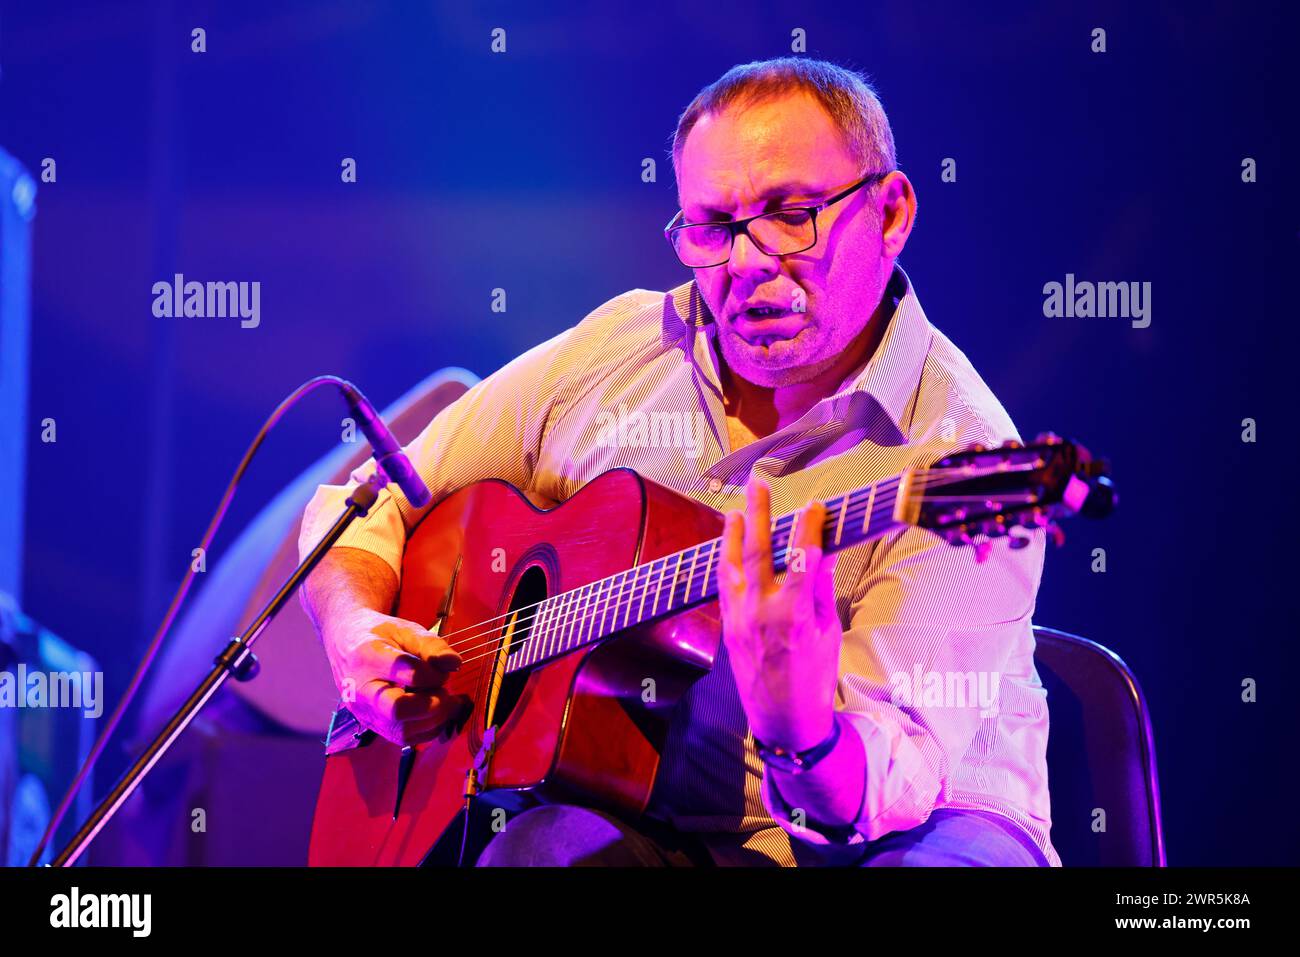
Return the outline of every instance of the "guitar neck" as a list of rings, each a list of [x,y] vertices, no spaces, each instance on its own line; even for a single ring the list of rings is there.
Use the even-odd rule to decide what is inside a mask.
[[[528,638],[509,660],[507,672],[532,666],[579,648],[607,639],[625,630],[715,599],[719,592],[717,571],[721,556],[722,539],[715,538],[570,591],[551,596],[532,608]],[[826,501],[826,519],[821,530],[822,548],[829,553],[867,542],[910,523],[895,514],[899,500],[908,501],[908,484],[916,473],[909,472]],[[772,551],[775,573],[786,571],[796,559],[791,543],[796,516],[787,514],[774,522],[772,529]]]

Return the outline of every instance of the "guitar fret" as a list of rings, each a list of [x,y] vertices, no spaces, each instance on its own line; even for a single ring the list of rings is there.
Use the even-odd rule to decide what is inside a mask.
[[[529,663],[534,649],[531,642],[522,641],[521,631],[520,612],[516,611],[512,615],[513,623],[511,643],[518,651],[514,658],[522,663]]]
[[[580,590],[581,600],[577,610],[576,627],[576,644],[580,647],[583,643],[583,627],[587,620],[587,608],[590,598],[590,585],[586,585]]]
[[[506,613],[504,621],[500,629],[487,643],[487,656],[494,661],[503,650],[507,651],[506,662],[507,669],[511,667],[511,657],[520,667],[526,663],[528,650],[527,646],[518,643],[517,629],[511,628],[517,616],[514,612]],[[518,652],[511,656],[510,651]],[[489,667],[493,666],[490,661]]]
[[[603,637],[602,624],[604,612],[602,608],[602,600],[606,609],[608,604],[608,580],[601,580],[596,583],[596,597],[593,607],[593,616],[592,627],[589,639],[595,641]]]
[[[566,592],[559,595],[559,604],[556,611],[556,617],[559,623],[557,630],[556,628],[555,650],[558,655],[568,650],[568,643],[566,637],[566,633],[569,622],[568,614],[572,599],[572,595]]]
[[[588,634],[588,641],[591,642],[599,639],[600,635],[600,605],[602,596],[603,580],[599,580],[594,584],[595,590],[594,599],[592,605],[590,618],[591,624]]]
[[[612,592],[612,581],[609,579],[602,580],[603,598],[603,606],[599,609],[596,627],[596,635],[597,639],[605,637],[607,633],[605,630],[605,620],[609,612]]]
[[[842,531],[849,499],[852,496],[846,495],[841,497],[841,501],[834,539],[834,543],[838,546],[840,544]]]
[[[659,594],[662,587],[663,575],[666,568],[666,564],[662,558],[659,563],[662,563],[660,569],[659,577],[654,590],[654,601],[652,605],[651,618],[655,617],[657,613],[657,607],[659,599]]]
[[[552,639],[551,627],[553,619],[553,607],[550,599],[543,599],[537,607],[532,634],[537,640],[531,642],[539,646],[538,656],[543,659],[549,657],[550,651],[549,645]]]
[[[604,627],[605,615],[602,615],[602,632],[606,635],[612,635],[616,630],[618,603],[618,598],[622,585],[621,579],[622,573],[611,577],[609,590],[607,594],[606,613],[609,617],[609,626],[607,631]]]
[[[570,649],[580,647],[581,611],[583,596],[581,588],[572,590],[570,601],[566,610],[566,619],[565,646]]]
[[[588,641],[592,642],[597,640],[601,637],[600,626],[601,603],[605,584],[604,580],[598,580],[594,585],[594,595],[590,615],[591,622],[588,634]]]
[[[615,605],[614,615],[612,620],[613,624],[613,630],[616,631],[620,629],[618,622],[618,613],[622,608],[624,611],[624,617],[625,623],[627,618],[626,607],[630,606],[630,600],[626,601],[626,606],[624,597],[628,590],[633,577],[632,569],[619,574],[620,582],[618,596]]]
[[[563,604],[561,613],[563,617],[560,621],[560,649],[568,652],[568,643],[573,631],[573,601],[574,597],[572,592],[564,592]]]
[[[491,649],[491,653],[494,658],[505,645],[505,634],[509,634],[510,648],[517,652],[512,657],[519,667],[526,666],[529,662],[529,656],[532,650],[531,643],[521,642],[519,636],[519,614],[516,610],[508,615],[502,634],[502,643]],[[507,652],[507,669],[511,666],[510,656]]]
[[[606,610],[602,617],[602,632],[607,635],[613,633],[616,629],[618,605],[618,595],[621,587],[620,576],[611,576],[609,590],[607,594]],[[609,616],[610,624],[607,632],[604,627],[605,617]]]
[[[666,607],[666,612],[671,610],[677,581],[683,557],[683,553],[679,552],[677,555],[677,563],[673,573],[673,577],[669,588],[668,601]]]
[[[548,656],[554,654],[557,650],[559,636],[556,627],[557,619],[561,602],[557,597],[547,598],[545,603],[546,609],[546,639],[544,648]]]
[[[576,632],[580,619],[578,613],[580,590],[572,590],[566,606],[566,623],[564,635],[564,643],[566,650],[578,647]]]
[[[626,629],[629,625],[638,576],[635,568],[630,571],[631,578],[628,581],[628,600],[627,600],[624,620],[622,628]]]
[[[533,616],[529,631],[528,643],[529,647],[528,652],[535,661],[545,657],[545,646],[546,634],[543,621],[546,610],[545,602],[541,602],[533,611]]]
[[[710,553],[705,565],[705,571],[699,597],[702,599],[706,597],[708,589],[708,581],[716,556],[720,539],[714,539],[710,544]]]
[[[607,593],[606,606],[601,618],[601,629],[603,634],[612,634],[615,629],[612,626],[607,633],[604,627],[605,618],[612,612],[611,625],[617,622],[618,596],[620,586],[616,586],[615,581],[621,576],[613,576],[610,580],[610,587]]]
[[[876,491],[876,486],[873,484],[870,488],[864,519],[864,523],[862,531],[863,536],[866,537],[869,533]]]
[[[543,642],[543,655],[549,657],[555,653],[558,636],[555,634],[553,626],[555,619],[555,614],[558,609],[558,600],[549,597],[543,603],[544,612],[546,624],[545,635]]]
[[[684,603],[690,600],[691,585],[695,572],[696,564],[699,554],[699,545],[692,550],[693,553],[686,583],[683,601]]]
[[[645,581],[641,588],[641,598],[637,616],[638,622],[644,620],[644,605],[650,589],[649,583],[653,570],[653,564],[647,566]]]
[[[565,601],[563,596],[558,595],[550,601],[552,607],[548,617],[548,629],[549,637],[547,645],[550,657],[558,656],[564,650],[563,643],[563,623],[562,614]]]

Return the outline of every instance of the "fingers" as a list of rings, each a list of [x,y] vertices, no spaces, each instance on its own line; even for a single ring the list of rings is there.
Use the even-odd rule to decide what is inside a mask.
[[[405,688],[417,687],[426,688],[440,687],[445,681],[448,674],[460,667],[462,659],[444,640],[415,625],[404,626],[395,621],[382,623],[372,631],[378,640],[366,643],[361,650],[368,673]]]
[[[352,673],[379,680],[404,688],[415,687],[438,687],[445,679],[444,673],[426,662],[407,653],[388,639],[373,637],[363,641],[356,647],[350,666]]]
[[[824,559],[823,546],[823,532],[826,516],[825,506],[820,501],[814,501],[794,515],[794,525],[790,533],[791,547],[786,585],[794,591],[807,593],[810,599],[814,593]]]
[[[823,555],[816,577],[815,598],[815,610],[818,621],[828,627],[840,621],[836,600],[835,585],[835,572],[837,561],[837,554]]]
[[[823,534],[826,518],[826,508],[822,502],[814,500],[796,514],[792,537],[793,545],[803,550],[805,554],[810,554],[820,559],[823,549]],[[809,562],[810,569],[813,563]]]
[[[430,691],[410,692],[392,685],[380,685],[376,683],[367,687],[373,695],[370,702],[370,726],[393,743],[404,745],[420,743],[436,736],[447,723],[459,714],[462,704],[461,696],[451,695],[440,689]]]
[[[771,538],[770,489],[766,483],[758,479],[751,479],[746,488],[746,511],[743,540],[743,564],[746,580],[757,585],[764,594],[771,589],[774,577],[772,562]]]
[[[740,512],[730,511],[725,514],[722,541],[722,558],[719,568],[719,579],[720,597],[724,603],[738,599],[744,588],[744,577],[742,571],[744,540],[744,517]]]
[[[734,601],[749,583],[756,583],[763,594],[774,590],[775,571],[773,566],[770,487],[760,479],[754,479],[746,486],[746,513],[728,512],[724,518],[719,588]],[[815,501],[796,514],[789,541],[789,579],[799,579],[797,587],[812,592],[817,572],[823,561],[823,535],[826,518],[825,504]]]

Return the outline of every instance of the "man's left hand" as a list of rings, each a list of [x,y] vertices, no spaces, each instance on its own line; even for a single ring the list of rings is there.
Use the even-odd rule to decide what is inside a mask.
[[[766,745],[796,752],[816,746],[832,732],[834,704],[843,631],[836,609],[834,586],[835,556],[822,553],[822,532],[826,516],[825,506],[816,500],[797,514],[788,560],[789,568],[784,582],[776,584],[772,558],[770,488],[760,480],[751,480],[746,489],[746,510],[726,513],[719,576],[723,636],[740,696],[753,734]]]

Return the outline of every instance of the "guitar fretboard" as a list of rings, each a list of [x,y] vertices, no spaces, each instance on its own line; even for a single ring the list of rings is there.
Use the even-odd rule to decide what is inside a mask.
[[[721,555],[722,539],[716,538],[546,599],[520,612],[518,627],[526,628],[529,634],[508,657],[507,673],[536,665],[582,647],[607,639],[623,631],[709,601],[718,596],[717,571]],[[827,553],[875,539],[905,524],[894,517],[896,499],[905,476],[892,478],[826,501],[827,516],[822,529],[822,547]],[[793,555],[791,544],[796,515],[786,515],[775,521],[772,528],[773,566],[777,574],[789,569]]]

